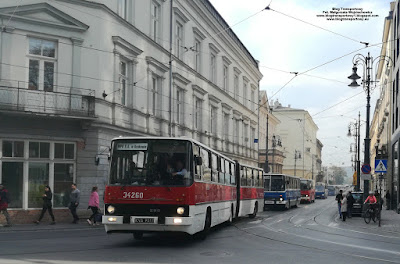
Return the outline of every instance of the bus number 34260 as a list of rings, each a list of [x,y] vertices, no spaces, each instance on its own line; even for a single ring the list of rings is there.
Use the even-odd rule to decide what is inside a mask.
[[[128,198],[133,199],[143,199],[143,192],[123,192],[123,197],[121,198],[126,199]]]

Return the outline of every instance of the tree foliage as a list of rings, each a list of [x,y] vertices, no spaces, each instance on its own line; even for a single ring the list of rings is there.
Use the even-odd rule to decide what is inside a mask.
[[[343,168],[335,166],[332,166],[333,176],[334,181],[336,185],[342,185],[344,182],[344,180],[347,175],[346,171]]]

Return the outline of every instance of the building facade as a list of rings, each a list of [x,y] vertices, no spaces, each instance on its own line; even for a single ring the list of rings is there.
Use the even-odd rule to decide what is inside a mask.
[[[284,107],[277,101],[275,101],[273,109],[273,113],[279,118],[280,122],[277,126],[277,132],[281,137],[283,143],[284,141],[285,148],[284,152],[286,157],[283,163],[283,173],[296,176],[303,178],[316,180],[316,169],[315,164],[318,159],[317,154],[317,135],[318,127],[314,122],[308,111],[301,109],[297,109],[289,107]]]
[[[258,165],[257,146],[253,141],[258,133],[258,118],[257,107],[261,75],[257,62],[209,1],[170,1],[160,0],[138,1],[129,0],[107,1],[58,0],[54,1],[26,0],[18,6],[11,0],[0,2],[0,13],[2,28],[0,35],[0,118],[2,125],[0,129],[0,179],[11,192],[11,208],[18,210],[38,209],[44,184],[49,184],[54,190],[54,208],[65,208],[71,183],[76,181],[82,193],[81,208],[85,208],[92,186],[98,186],[101,194],[108,179],[108,156],[111,138],[122,136],[187,136],[198,140],[234,159],[252,165]]]
[[[260,99],[259,122],[259,167],[264,168],[267,152],[266,153],[267,141],[267,129],[268,131],[268,166],[269,172],[274,173],[282,173],[283,165],[283,160],[285,159],[284,150],[284,143],[281,138],[276,129],[277,126],[280,122],[278,118],[274,115],[271,107],[269,103],[266,91],[260,91]]]

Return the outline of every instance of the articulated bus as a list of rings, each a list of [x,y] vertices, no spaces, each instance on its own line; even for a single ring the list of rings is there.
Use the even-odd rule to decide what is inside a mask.
[[[301,202],[310,203],[315,202],[315,193],[314,182],[313,180],[305,179],[301,179],[300,183],[301,195]]]
[[[317,182],[316,184],[315,193],[315,198],[318,199],[316,198],[322,199],[326,199],[328,196],[328,191],[327,186],[326,184],[321,182]]]
[[[300,178],[293,176],[286,175],[282,174],[268,174],[264,176],[264,207],[266,210],[268,208],[281,207],[289,210],[292,206],[297,207],[300,203],[301,198],[300,193]]]
[[[204,237],[212,227],[237,217],[249,215],[254,218],[263,202],[263,185],[261,169],[240,164],[233,160],[192,139],[182,138],[136,137],[121,137],[112,140],[111,149],[111,158],[109,182],[106,186],[104,198],[105,208],[102,220],[107,233],[133,233],[135,239],[141,239],[144,232],[161,232],[165,231],[184,232],[190,234],[200,233]]]

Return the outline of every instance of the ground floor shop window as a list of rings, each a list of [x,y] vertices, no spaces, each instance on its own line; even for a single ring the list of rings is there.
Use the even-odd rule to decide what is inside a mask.
[[[2,182],[7,188],[10,194],[10,200],[9,208],[23,208],[23,162],[2,162]]]
[[[62,164],[64,163],[55,163],[54,168],[54,196],[53,207],[64,207],[68,206],[69,202],[69,195],[71,191],[71,186],[73,182],[74,176],[74,164],[70,163]]]
[[[43,196],[45,186],[49,184],[49,163],[42,163],[30,162],[29,165],[28,199],[28,208],[41,208],[43,203],[42,194]]]

